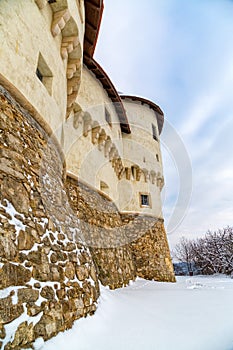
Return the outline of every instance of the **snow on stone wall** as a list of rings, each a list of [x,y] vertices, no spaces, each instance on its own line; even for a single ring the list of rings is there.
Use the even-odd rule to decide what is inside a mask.
[[[70,220],[76,220],[71,217],[62,182],[63,161],[56,147],[37,123],[27,112],[20,108],[5,90],[1,87],[0,92],[0,151],[1,155],[0,164],[0,319],[0,336],[2,348],[7,349],[22,348],[32,343],[36,338],[41,337],[47,339],[64,330],[71,327],[75,319],[91,314],[95,311],[97,299],[99,295],[99,287],[96,273],[89,250],[76,238],[79,234],[78,221],[73,223],[77,228],[77,233],[69,229]],[[54,188],[54,192],[50,192],[50,184]],[[43,198],[47,195],[47,201]]]
[[[143,215],[132,215],[120,213],[115,204],[104,194],[68,176],[65,184],[66,176],[62,154],[55,139],[49,136],[29,113],[20,107],[4,88],[0,86],[0,233],[0,345],[4,349],[19,349],[31,346],[36,339],[48,339],[73,325],[74,320],[95,312],[99,295],[99,281],[112,289],[124,286],[138,276],[161,281],[174,281],[174,275],[168,246],[162,220]]]

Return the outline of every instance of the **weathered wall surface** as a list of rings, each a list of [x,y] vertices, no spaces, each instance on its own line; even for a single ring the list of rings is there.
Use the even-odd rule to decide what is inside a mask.
[[[93,120],[97,120],[105,129],[107,134],[115,141],[121,138],[121,130],[119,120],[116,111],[112,102],[107,93],[104,89],[100,81],[95,77],[93,73],[84,66],[82,73],[82,79],[80,87],[79,94],[77,98],[77,103],[79,103],[83,110],[88,111],[92,116]],[[110,114],[112,123],[112,127],[107,124],[105,117],[105,106]],[[120,148],[119,151],[122,155],[122,151]]]
[[[74,320],[95,312],[99,291],[99,282],[113,289],[125,286],[138,276],[159,281],[174,281],[174,275],[161,213],[160,192],[163,184],[161,156],[159,142],[154,141],[151,132],[151,123],[157,128],[156,117],[150,109],[137,103],[125,102],[132,133],[123,137],[115,108],[100,82],[87,68],[82,69],[83,41],[85,20],[83,0],[63,0],[50,3],[46,0],[23,0],[13,1],[1,0],[0,5],[1,38],[0,63],[0,81],[22,105],[17,104],[10,94],[0,84],[0,347],[5,350],[31,347],[34,340],[39,337],[47,339],[72,326]],[[151,194],[152,205],[145,208],[140,207],[140,192]],[[64,156],[69,171],[88,183],[79,182],[75,176],[66,178]],[[48,137],[49,132],[54,132],[56,137]],[[13,320],[15,329],[11,328]]]
[[[174,275],[163,222],[150,216],[121,214],[111,199],[87,185],[69,177],[66,182],[66,191],[63,182],[64,176],[63,159],[57,143],[46,134],[36,121],[12,99],[5,89],[1,86],[0,94],[0,218],[0,343],[4,349],[20,349],[30,345],[37,337],[43,337],[45,340],[72,326],[74,320],[94,312],[99,294],[98,280],[111,288],[118,288],[126,285],[138,276],[159,281],[174,281]],[[8,326],[12,321],[16,321],[16,331],[11,335]]]
[[[60,142],[62,124],[73,108],[73,104],[76,98],[81,78],[82,57],[84,30],[84,6],[83,1],[69,0],[61,0],[50,4],[45,0],[22,0],[12,1],[2,0],[0,3],[0,21],[1,25],[0,38],[1,43],[0,58],[0,74],[6,79],[17,89],[45,120],[53,131],[59,133],[57,136]],[[38,68],[43,77],[39,79],[37,73]]]
[[[159,134],[157,122],[156,113],[146,105],[142,105],[140,102],[125,99],[123,102],[131,128],[131,134],[127,135],[124,135],[124,154],[126,158],[137,164],[142,168],[146,167],[145,168],[149,170],[154,170],[161,173],[161,175],[163,171],[162,166],[162,160],[159,139]],[[152,124],[154,125],[158,137],[158,141],[154,141],[152,133]],[[135,148],[138,144],[139,151],[132,152],[132,144]],[[159,161],[156,160],[156,153],[159,157]]]
[[[118,192],[117,190],[118,178],[110,160],[108,155],[105,152],[104,147],[100,148],[99,143],[93,143],[93,128],[84,137],[83,133],[84,127],[84,123],[83,119],[74,129],[72,118],[69,118],[64,125],[65,125],[65,139],[70,143],[66,150],[66,154],[67,170],[97,189],[100,189],[100,183],[103,181],[108,184],[110,197],[115,201],[118,199]]]
[[[127,242],[127,237],[122,227],[122,222],[120,214],[115,205],[110,199],[81,182],[68,176],[66,184],[72,205],[80,220],[80,225],[86,241],[90,249],[98,273],[98,277],[103,285],[107,285],[112,289],[122,287],[128,284],[130,280],[134,280],[136,277],[132,256],[132,252],[128,249]]]
[[[51,26],[53,15],[51,8],[48,5],[42,14],[38,8],[35,2],[27,0],[9,1],[2,0],[0,6],[0,22],[2,23],[0,34],[2,45],[0,53],[0,71],[2,75],[10,81],[43,116],[53,129],[57,128],[57,123],[64,120],[66,108],[66,71],[60,54],[61,42],[61,36],[54,38],[51,32]],[[45,87],[41,82],[36,75],[39,53],[41,53],[50,69],[53,76],[52,92],[50,95]],[[41,95],[38,100],[38,93]]]
[[[120,197],[119,208],[121,212],[139,212],[163,219],[161,197],[161,191],[163,184],[163,175],[162,160],[160,146],[158,126],[155,112],[146,105],[142,105],[140,102],[127,99],[122,101],[126,110],[131,129],[131,134],[123,134],[123,144],[124,164],[126,168],[130,169],[134,166],[141,170],[139,175],[133,176],[130,174],[123,177],[119,184]],[[151,205],[147,207],[141,208],[139,196],[140,193],[150,193]],[[152,128],[152,124],[155,128],[157,136],[157,140],[153,139]]]
[[[98,272],[98,276],[102,284],[110,286],[110,288],[118,288],[128,284],[129,280],[133,280],[138,276],[144,278],[160,281],[175,281],[173,267],[163,223],[163,220],[159,220],[150,216],[140,215],[121,214],[113,202],[107,197],[79,181],[68,177],[66,185],[74,211],[76,212],[80,220],[80,225],[86,241],[89,247]]]
[[[98,281],[93,262],[88,248],[84,246],[80,237],[79,223],[70,209],[62,179],[63,165],[63,160],[56,144],[45,133],[36,121],[24,110],[18,105],[4,89],[0,86],[0,252],[0,346],[5,349],[20,349],[30,345],[36,337],[47,339],[72,326],[74,320],[94,312],[96,308],[96,303],[99,293]],[[14,320],[17,330],[12,335],[8,326]]]
[[[79,93],[76,100],[78,111],[67,120],[64,124],[64,141],[65,139],[64,151],[66,156],[67,170],[97,189],[100,189],[101,180],[107,184],[109,194],[114,201],[118,201],[118,178],[119,170],[111,161],[111,157],[119,158],[123,159],[122,144],[122,138],[121,129],[118,116],[111,100],[100,82],[85,66],[82,71],[82,78]],[[105,107],[110,115],[111,122],[109,125],[105,118]],[[119,162],[122,164],[122,160]]]
[[[137,276],[147,279],[159,281],[175,282],[174,271],[167,239],[166,233],[162,219],[157,219],[153,217],[145,215],[125,214],[121,214],[123,224],[126,229],[126,234],[128,238],[130,249],[132,253]]]

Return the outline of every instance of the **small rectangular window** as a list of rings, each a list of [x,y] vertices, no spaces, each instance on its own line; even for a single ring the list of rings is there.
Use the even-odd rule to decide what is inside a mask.
[[[160,155],[156,154],[156,159],[159,163],[159,156]]]
[[[158,138],[156,126],[153,124],[152,125],[152,133],[154,140],[158,141]]]
[[[140,199],[141,203],[140,204],[141,206],[145,206],[149,207],[150,205],[149,195],[147,194],[140,194]]]
[[[109,112],[105,106],[105,119],[111,128],[112,125],[111,116]]]
[[[36,70],[36,75],[37,77],[45,87],[49,93],[51,96],[52,94],[52,81],[53,77],[52,73],[45,60],[41,54],[39,54],[38,62]]]

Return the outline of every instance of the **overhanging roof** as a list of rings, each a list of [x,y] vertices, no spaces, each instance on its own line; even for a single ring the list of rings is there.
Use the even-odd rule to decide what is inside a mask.
[[[112,101],[116,111],[119,118],[120,123],[122,132],[126,133],[130,133],[130,127],[129,125],[127,116],[122,101],[113,84],[108,76],[101,66],[92,58],[90,57],[84,56],[84,62],[89,70],[92,72],[101,83],[103,87]]]
[[[84,5],[85,3],[85,26],[84,47],[84,54],[88,57],[93,57],[98,37],[101,21],[104,7],[103,2],[103,0],[85,0]]]
[[[122,132],[130,133],[130,129],[126,113],[121,99],[109,77],[103,69],[93,58],[94,53],[98,37],[102,16],[104,7],[103,0],[85,0],[85,25],[84,48],[84,55],[83,59],[84,63],[87,67],[96,77],[102,84],[108,95],[112,101],[119,118],[120,123]]]
[[[119,96],[113,84],[108,76],[101,66],[93,59],[93,57],[98,37],[104,7],[103,0],[85,0],[85,25],[84,48],[84,55],[83,59],[84,63],[87,67],[96,77],[102,84],[108,95],[114,104],[114,106],[118,115],[121,126],[121,130],[126,133],[130,133],[130,128],[125,110],[121,99],[130,99],[133,101],[137,101],[147,105],[156,112],[157,121],[158,125],[159,133],[161,133],[163,127],[164,121],[164,115],[162,111],[159,106],[152,102],[146,99],[140,97],[134,96],[123,95]]]
[[[122,100],[129,99],[133,101],[136,101],[141,103],[142,105],[145,104],[149,106],[149,108],[153,109],[156,113],[157,120],[159,132],[160,135],[161,133],[164,122],[164,114],[160,107],[151,101],[141,97],[136,96],[124,95],[120,95],[120,96]]]

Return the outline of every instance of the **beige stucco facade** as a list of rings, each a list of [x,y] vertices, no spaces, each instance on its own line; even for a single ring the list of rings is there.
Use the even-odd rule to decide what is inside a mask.
[[[110,79],[93,57],[103,10],[103,0],[0,0],[0,7],[0,246],[0,313],[0,347],[6,349],[34,348],[34,341],[38,338],[46,340],[71,327],[76,319],[94,314],[101,291],[99,283],[112,289],[124,287],[139,277],[152,280],[174,282],[175,278],[163,221],[161,201],[161,192],[164,182],[159,136],[162,130],[164,118],[161,109],[152,102],[139,97],[120,96]]]
[[[124,100],[124,104],[131,129],[131,134],[123,134],[123,142],[124,164],[129,170],[129,175],[125,174],[124,178],[120,182],[120,193],[121,191],[120,210],[123,212],[140,212],[162,218],[161,191],[163,184],[163,177],[162,160],[160,147],[159,132],[157,122],[157,115],[148,105],[142,104],[138,101],[134,101],[130,99]],[[143,194],[149,195],[149,206],[142,206],[140,202],[140,195]],[[157,140],[153,136],[153,132],[152,125],[155,129]]]
[[[121,211],[130,212],[141,212],[162,217],[161,210],[160,192],[161,184],[157,179],[163,179],[158,127],[156,120],[156,114],[153,110],[137,101],[123,100],[131,131],[130,135],[122,132],[119,117],[115,106],[101,82],[88,68],[82,64],[85,17],[83,1],[69,0],[63,0],[50,4],[44,0],[18,0],[13,1],[1,0],[0,20],[2,24],[0,58],[0,75],[9,82],[14,89],[22,94],[28,105],[34,108],[43,121],[54,134],[65,156],[68,171],[72,173],[93,187],[105,192],[116,204]],[[146,208],[140,205],[140,193],[150,194],[149,204]],[[152,123],[156,129],[158,141],[154,140],[152,136]],[[38,69],[42,77],[38,76]]]
[[[36,1],[32,0],[2,0],[0,6],[0,21],[1,25],[0,38],[1,42],[0,57],[0,74],[5,79],[15,88],[16,93],[20,92],[28,103],[28,106],[32,106],[42,118],[57,135],[60,143],[60,137],[61,125],[65,120],[68,107],[69,97],[69,90],[72,78],[76,77],[75,83],[78,87],[80,80],[83,42],[84,34],[84,5],[83,1],[77,2],[75,0],[63,1],[63,0],[51,5],[46,1],[40,0]],[[69,75],[69,65],[72,63],[75,67],[73,73]],[[37,75],[38,68],[43,77],[40,81]],[[67,45],[73,45],[73,51]]]
[[[73,112],[68,120],[64,124],[64,151],[66,158],[67,170],[95,188],[101,190],[101,183],[106,184],[105,192],[115,201],[118,197],[118,176],[112,165],[110,153],[112,149],[123,160],[123,147],[121,129],[118,116],[111,100],[101,84],[91,72],[84,66],[82,73],[82,78],[79,93],[76,100],[76,109],[78,110]],[[110,123],[106,122],[105,113],[109,113]]]

